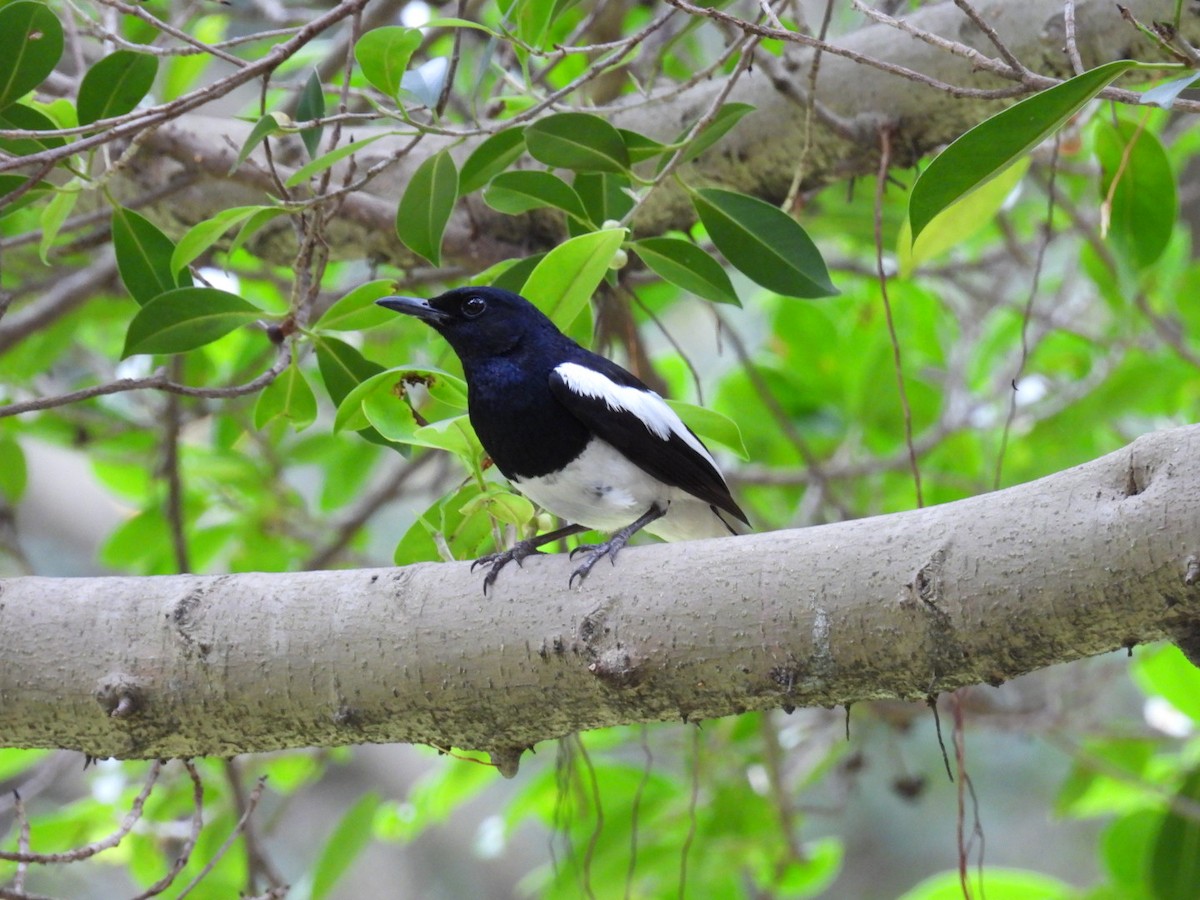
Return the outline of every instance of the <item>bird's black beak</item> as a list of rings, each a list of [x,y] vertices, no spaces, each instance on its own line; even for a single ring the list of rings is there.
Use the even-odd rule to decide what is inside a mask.
[[[388,296],[375,301],[377,305],[396,312],[413,316],[434,325],[442,324],[448,320],[446,314],[431,306],[428,301],[424,299],[404,296]]]

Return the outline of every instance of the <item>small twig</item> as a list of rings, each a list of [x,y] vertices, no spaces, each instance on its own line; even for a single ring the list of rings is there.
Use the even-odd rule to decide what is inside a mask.
[[[1015,73],[1023,77],[1029,73],[1028,69],[1011,51],[1003,42],[994,28],[967,0],[954,0],[955,5],[965,13],[971,20],[988,38]]]
[[[883,201],[891,159],[891,129],[887,126],[880,128],[880,160],[877,176],[874,215],[877,277],[881,293],[892,350],[893,363],[903,415],[905,438],[915,489],[917,507],[924,507],[921,475],[914,442],[911,406],[908,399],[902,363],[901,351],[888,292],[888,281],[883,256]]]
[[[203,827],[203,782],[192,760],[182,760],[183,765],[192,781],[193,789],[193,810],[189,834],[179,853],[166,874],[142,893],[131,900],[145,900],[158,895],[170,887],[189,861]]]
[[[46,397],[0,406],[0,418],[53,408],[105,395],[135,390],[160,390],[186,396],[213,399],[225,399],[253,393],[265,387],[277,378],[291,362],[291,350],[284,344],[274,365],[269,369],[250,381],[243,384],[220,388],[199,388],[172,382],[164,371],[142,378],[126,378],[52,397]]]
[[[1064,26],[1067,55],[1071,63],[1073,73],[1078,76],[1085,70],[1076,37],[1075,0],[1064,0]]]
[[[71,850],[55,853],[33,853],[26,847],[15,852],[7,851],[0,851],[0,860],[26,864],[30,863],[47,865],[77,862],[90,858],[104,851],[117,847],[141,818],[144,805],[155,785],[161,772],[162,761],[155,761],[151,766],[142,789],[134,800],[117,830],[105,838]]]
[[[239,836],[247,837],[249,818],[258,804],[264,791],[267,776],[260,776],[254,788],[246,799],[243,812],[230,834],[204,866],[196,875],[180,892],[177,896],[177,900],[181,900],[189,894],[213,869],[233,845]],[[281,887],[277,883],[274,888]]]

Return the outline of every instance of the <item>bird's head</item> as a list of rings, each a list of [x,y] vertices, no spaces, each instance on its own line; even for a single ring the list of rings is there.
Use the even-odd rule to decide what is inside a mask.
[[[528,336],[536,332],[558,332],[550,320],[526,299],[515,293],[493,287],[459,287],[428,300],[402,296],[390,296],[375,301],[382,307],[423,320],[442,334],[463,361],[508,353],[516,347]]]

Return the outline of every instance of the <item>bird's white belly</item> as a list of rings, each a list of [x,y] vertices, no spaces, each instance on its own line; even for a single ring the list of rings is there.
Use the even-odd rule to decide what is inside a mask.
[[[668,511],[666,516],[648,525],[646,530],[667,540],[681,540],[728,535],[729,531],[707,504],[678,489],[662,483],[632,463],[613,446],[594,437],[579,457],[557,472],[533,478],[513,478],[512,482],[523,494],[543,508],[570,523],[580,524],[599,531],[611,532],[630,524],[656,503]]]

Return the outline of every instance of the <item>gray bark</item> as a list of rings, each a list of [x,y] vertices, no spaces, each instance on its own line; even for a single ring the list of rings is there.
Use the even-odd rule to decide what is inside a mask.
[[[481,573],[460,562],[374,570],[138,578],[18,578],[0,582],[0,746],[76,748],[96,756],[141,757],[223,755],[301,746],[403,741],[485,749],[511,774],[524,747],[574,731],[631,722],[706,718],[775,707],[847,704],[873,698],[916,698],[974,683],[996,684],[1031,670],[1169,636],[1195,635],[1200,612],[1200,425],[1148,435],[1101,459],[1031,483],[938,507],[807,529],[626,549],[615,566],[599,565],[581,589],[567,589],[570,565],[562,555],[535,558],[503,572],[491,596],[481,594]]]
[[[775,202],[782,201],[797,173],[806,188],[875,173],[879,166],[881,126],[890,128],[893,168],[904,168],[1002,108],[1002,102],[960,97],[828,52],[820,59],[816,98],[831,117],[808,116],[806,95],[813,51],[791,46],[778,60],[760,52],[756,67],[735,86],[726,101],[750,103],[757,108],[735,130],[684,170],[688,182],[732,188]],[[184,170],[202,175],[188,190],[153,207],[154,218],[177,232],[227,207],[260,203],[274,188],[257,155],[232,178],[227,174],[251,126],[236,119],[186,115],[147,136],[138,164],[128,167],[127,197],[157,188]],[[430,135],[413,151],[349,200],[328,238],[336,255],[346,258],[374,257],[407,267],[425,265],[396,240],[393,221],[397,202],[419,162],[450,143]],[[444,260],[471,273],[499,260],[552,246],[562,235],[557,217],[512,219],[489,210],[476,195],[461,200],[445,235]],[[986,0],[973,4],[1017,58],[1036,74],[1062,79],[1072,74],[1066,53],[1062,0]],[[977,69],[974,61],[915,39],[891,27],[877,24],[858,29],[835,43],[858,54],[896,64],[961,88],[995,88],[1014,84]],[[725,85],[718,77],[653,102],[631,103],[604,111],[615,124],[670,142],[703,115]],[[1086,68],[1124,57],[1153,59],[1161,57],[1108,0],[1080,0],[1076,4],[1079,53]],[[957,6],[950,2],[930,5],[907,17],[913,25],[975,48],[982,57],[998,57],[997,49]],[[669,180],[643,206],[633,225],[642,236],[691,226],[695,216],[683,191]],[[280,222],[256,248],[256,252],[284,261],[293,250],[291,228]],[[1142,21],[1170,20],[1175,5],[1167,0],[1144,0],[1127,4]],[[384,138],[365,149],[358,163],[360,171],[397,150],[405,139]],[[451,150],[460,164],[479,141],[467,141]],[[1200,22],[1190,13],[1182,32],[1197,39]],[[379,129],[372,126],[348,129],[359,140]]]

